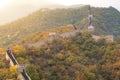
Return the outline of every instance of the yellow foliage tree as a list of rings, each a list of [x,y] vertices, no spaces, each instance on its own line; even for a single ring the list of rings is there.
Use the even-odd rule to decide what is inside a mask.
[[[11,76],[12,76],[16,77],[18,73],[17,66],[11,66],[10,69]]]
[[[26,52],[24,47],[20,46],[21,45],[17,45],[12,48],[12,49],[15,54],[25,53]]]
[[[6,51],[4,50],[6,49],[0,48],[0,54],[4,55]]]

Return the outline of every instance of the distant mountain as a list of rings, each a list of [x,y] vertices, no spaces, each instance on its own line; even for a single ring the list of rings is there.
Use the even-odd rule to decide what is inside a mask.
[[[32,0],[28,1],[30,2],[21,0],[18,1],[18,0],[17,1],[13,0],[16,2],[10,2],[13,4],[7,5],[9,6],[3,9],[0,9],[0,19],[1,17],[0,21],[0,25],[3,24],[10,22],[11,22],[20,18],[24,16],[26,16],[31,13],[41,8],[53,8],[51,9],[56,8],[61,8],[66,6],[55,3],[50,2],[46,0],[34,0],[36,1]]]
[[[57,27],[64,26],[64,25],[73,24],[77,26],[77,28],[82,29],[80,30],[85,29],[87,28],[88,20],[88,10],[89,6],[83,6],[85,7],[69,8],[65,9],[67,8],[50,9],[44,8],[30,14],[26,17],[19,19],[11,23],[1,26],[0,27],[0,45],[2,46],[6,46],[10,44],[15,43],[21,40],[23,40],[24,37],[26,37],[30,36],[36,32],[47,31],[45,30],[53,29]],[[95,25],[95,34],[99,35],[110,34],[114,34],[115,36],[119,36],[120,34],[120,12],[116,10],[116,9],[112,7],[106,8],[98,8],[92,7],[92,12],[94,17],[93,22],[94,27]]]
[[[112,7],[106,8],[96,7],[98,8],[92,7],[91,11],[93,15],[93,18],[92,23],[95,28],[95,34],[98,34],[96,35],[101,34],[99,35],[104,34],[113,34],[115,36],[119,36],[120,34],[120,12],[116,9]],[[81,29],[86,29],[88,26],[89,25],[85,23],[88,22],[88,17],[84,17],[80,22],[76,23],[76,25],[80,26]]]
[[[24,2],[23,4],[23,1],[19,1],[15,4],[12,4],[7,7],[8,8],[2,9],[0,11],[0,15],[1,19],[0,20],[0,25],[14,21],[22,17],[26,16],[31,13],[41,8],[47,8],[51,9],[60,8],[74,8],[83,6],[85,5],[80,5],[66,6],[60,4],[54,3],[49,2],[45,0],[46,1],[42,0],[43,1],[39,0],[34,1],[36,2],[32,2],[28,3],[30,2]]]
[[[67,8],[77,8],[85,6],[82,4],[79,4],[77,5],[67,6]]]

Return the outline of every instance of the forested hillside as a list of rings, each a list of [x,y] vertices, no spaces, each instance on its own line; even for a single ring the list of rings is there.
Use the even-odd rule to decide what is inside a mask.
[[[75,36],[67,38],[63,38],[57,34],[63,34],[67,32],[69,33],[73,31],[75,31],[74,24],[78,29],[82,30],[86,30],[88,25],[88,12],[89,6],[85,6],[83,7],[72,8],[52,9],[41,9],[37,11],[32,13],[26,17],[19,19],[18,20],[8,24],[1,26],[0,27],[0,47],[6,47],[12,45],[12,50],[15,57],[19,63],[25,66],[25,69],[32,80],[119,80],[120,76],[120,49],[119,51],[120,45],[120,40],[114,41],[112,42],[108,41],[108,42],[104,39],[99,39],[97,42],[93,39],[91,34],[87,32],[78,32]],[[120,34],[120,13],[116,9],[112,7],[106,8],[98,8],[92,7],[91,10],[94,17],[92,22],[95,27],[95,34],[99,35],[110,34],[114,34],[115,36],[119,36]],[[11,67],[9,66],[7,61],[5,59],[5,50],[4,48],[0,48],[0,56],[1,60],[0,67],[0,80],[6,80],[8,79],[17,80],[18,72],[15,66]],[[26,44],[33,44],[42,41],[42,40],[46,42],[45,44],[40,45],[37,47],[23,45]],[[49,37],[49,33],[57,33],[53,36],[53,40],[49,40],[50,36]]]
[[[56,39],[52,41],[48,41],[46,45],[43,45],[37,48],[33,47],[29,48],[25,48],[19,45],[13,46],[13,52],[14,52],[17,59],[20,64],[27,64],[26,70],[32,80],[119,80],[120,74],[120,68],[119,70],[120,64],[120,53],[119,46],[120,48],[119,42],[107,42],[103,39],[98,40],[97,42],[93,39],[89,33],[85,32],[86,33],[80,33],[75,37],[69,39],[65,38],[56,38]]]
[[[73,8],[69,8],[63,9],[65,8],[51,9],[41,9],[37,11],[32,13],[26,17],[19,19],[18,20],[5,25],[1,25],[0,28],[0,38],[1,44],[0,42],[1,47],[9,45],[13,43],[17,43],[18,41],[23,40],[24,37],[28,37],[37,32],[45,31],[51,29],[55,28],[56,27],[65,26],[71,24],[75,24],[78,28],[82,29],[86,29],[88,27],[86,27],[88,23],[88,17],[87,19],[88,13],[88,7],[90,6],[83,6],[81,7]],[[119,36],[120,32],[119,33],[120,27],[120,14],[117,10],[112,7],[106,8],[98,8],[92,7],[92,12],[94,17],[93,22],[94,27],[95,25],[95,34],[114,34],[115,36]]]

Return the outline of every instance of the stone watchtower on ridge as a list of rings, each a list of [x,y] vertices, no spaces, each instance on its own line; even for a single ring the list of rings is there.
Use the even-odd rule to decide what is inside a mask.
[[[91,10],[91,6],[89,6],[88,11],[88,22],[89,20],[88,26],[88,30],[89,32],[93,32],[94,30],[94,26],[92,24],[93,16]]]

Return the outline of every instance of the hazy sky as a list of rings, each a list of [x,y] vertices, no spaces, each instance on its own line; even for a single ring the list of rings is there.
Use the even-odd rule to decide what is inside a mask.
[[[89,4],[95,6],[99,6],[102,7],[100,6],[105,7],[112,6],[116,8],[120,11],[120,0],[47,0],[53,2],[54,2],[65,5],[69,5],[82,4]]]
[[[20,17],[24,16],[42,7],[46,7],[52,5],[57,5],[59,4],[68,6],[72,5],[81,4],[89,4],[93,6],[101,6],[105,7],[112,6],[116,8],[120,11],[120,0],[0,0],[0,24],[7,23],[5,22],[10,22],[11,20],[15,20],[19,18]]]
[[[66,5],[70,5],[79,4],[90,4],[96,6],[108,6],[112,5],[115,6],[119,5],[120,0],[47,0],[49,1],[53,2],[51,1],[55,2]]]

